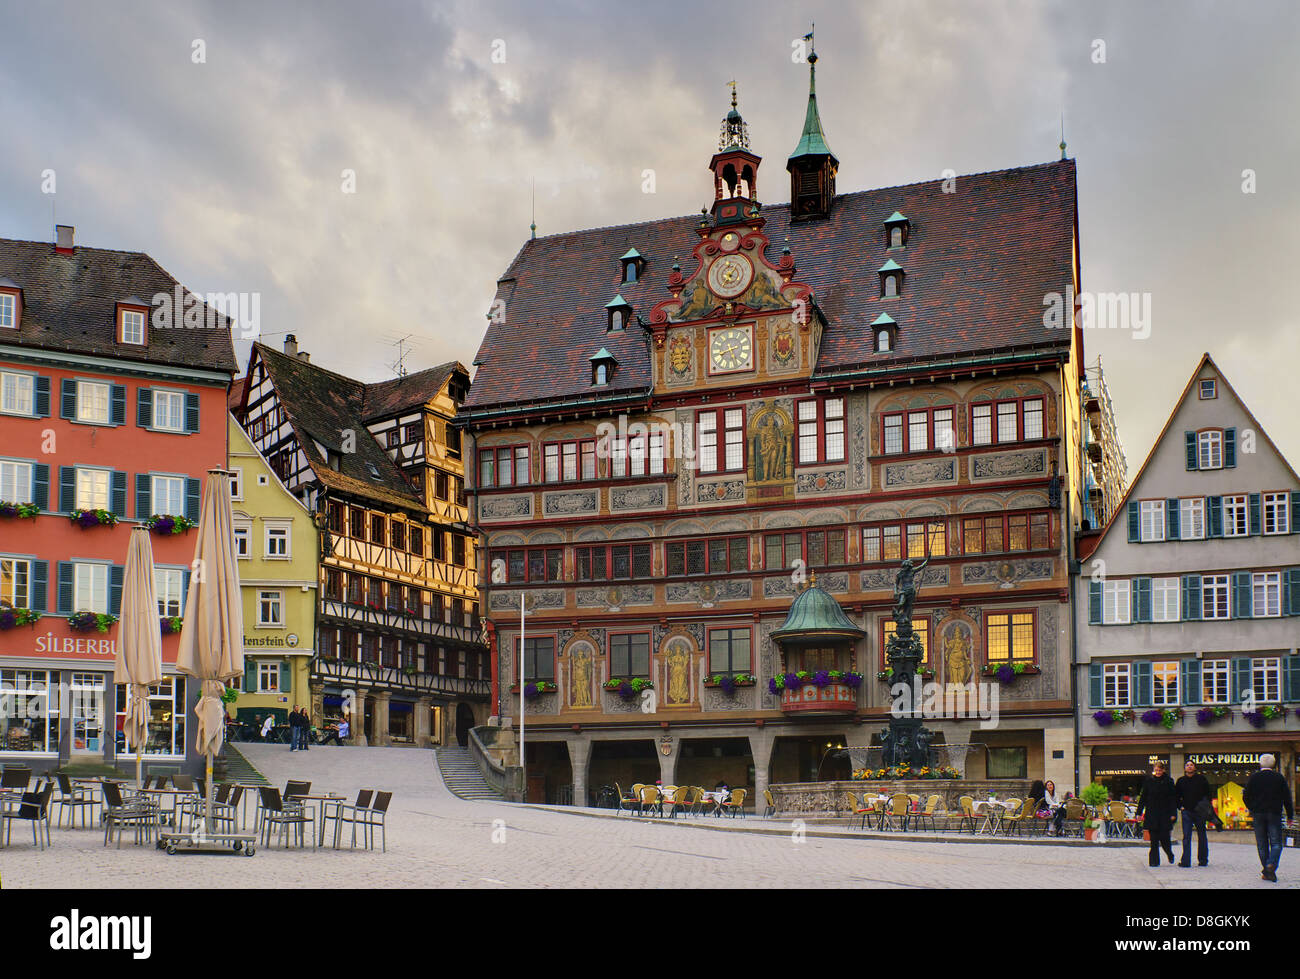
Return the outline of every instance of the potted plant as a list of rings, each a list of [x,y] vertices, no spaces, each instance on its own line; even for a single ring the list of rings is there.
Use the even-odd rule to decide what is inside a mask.
[[[530,681],[525,684],[523,692],[526,699],[533,699],[544,694],[558,691],[558,685],[554,682],[543,680]],[[513,692],[518,692],[518,683],[513,688]]]
[[[116,514],[104,509],[98,508],[94,509],[75,509],[69,512],[69,519],[74,525],[84,529],[102,525],[113,526],[117,524],[118,518]]]
[[[153,514],[143,524],[152,532],[161,535],[183,534],[197,525],[183,515],[173,515]]]
[[[1232,713],[1231,708],[1224,706],[1208,706],[1197,709],[1196,716],[1197,724],[1201,726],[1207,726],[1215,720],[1226,716],[1231,717]]]
[[[1266,705],[1256,711],[1243,711],[1243,716],[1254,728],[1262,728],[1267,720],[1286,717],[1289,712],[1286,707],[1270,705]]]
[[[715,674],[704,677],[704,686],[712,688],[720,688],[728,695],[733,694],[736,688],[752,686],[756,683],[756,677],[750,674],[739,673],[737,674]]]
[[[1004,685],[1012,683],[1018,677],[1022,675],[1034,675],[1041,672],[1039,668],[1033,665],[1022,662],[1006,663],[995,665],[985,665],[981,672],[984,677],[995,677]]]
[[[1155,708],[1144,712],[1141,716],[1143,723],[1153,726],[1161,726],[1171,730],[1177,722],[1182,720],[1184,716],[1183,708]]]
[[[178,616],[172,616],[168,617],[161,617],[160,622],[160,629],[161,635],[168,635],[180,632],[183,624],[183,619]]]
[[[1095,811],[1105,804],[1109,798],[1109,792],[1106,786],[1097,782],[1091,782],[1080,791],[1079,797],[1081,801]],[[1096,821],[1089,817],[1085,822],[1085,837],[1091,841],[1092,835],[1088,828],[1096,829]]]
[[[235,703],[239,697],[239,692],[236,688],[227,686],[223,691],[221,698],[222,703],[228,705]]]
[[[40,507],[32,503],[14,503],[6,501],[0,501],[0,518],[23,519],[32,519],[38,516],[41,511]]]
[[[603,685],[604,689],[611,692],[617,692],[623,700],[627,701],[638,697],[643,689],[651,689],[655,686],[651,680],[640,677],[630,679],[612,678],[605,681]]]
[[[5,606],[0,608],[0,631],[5,631],[20,626],[33,624],[40,619],[41,613],[25,608],[14,608]]]
[[[117,617],[109,614],[81,611],[68,616],[68,624],[74,631],[81,632],[97,631],[105,634],[111,625],[117,622]]]

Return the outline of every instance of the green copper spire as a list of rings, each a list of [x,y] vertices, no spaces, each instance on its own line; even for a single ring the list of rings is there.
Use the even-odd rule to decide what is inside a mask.
[[[808,60],[810,67],[810,90],[803,131],[798,143],[789,158],[791,160],[806,156],[829,156],[837,165],[838,161],[826,142],[821,123],[816,99],[815,84],[815,67],[817,56],[814,50],[809,56]]]

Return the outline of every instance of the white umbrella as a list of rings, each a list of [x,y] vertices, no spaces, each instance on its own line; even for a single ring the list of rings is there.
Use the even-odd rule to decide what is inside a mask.
[[[135,751],[137,790],[141,780],[142,757],[148,734],[149,708],[149,687],[162,681],[160,620],[157,606],[153,558],[149,530],[142,526],[135,526],[131,533],[126,561],[114,671],[115,679],[129,684],[129,702],[123,728],[128,745]]]
[[[225,707],[221,699],[227,681],[243,674],[243,618],[238,568],[233,539],[230,474],[222,470],[210,470],[203,495],[196,548],[178,654],[178,670],[202,682],[201,696],[196,706],[196,748],[206,754],[205,832],[211,834],[212,769],[214,753],[220,749],[224,736]]]

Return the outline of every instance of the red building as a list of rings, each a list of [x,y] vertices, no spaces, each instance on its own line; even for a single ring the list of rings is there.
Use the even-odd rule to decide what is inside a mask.
[[[58,244],[0,239],[0,758],[46,769],[79,757],[112,761],[125,749],[113,735],[126,708],[126,688],[113,683],[113,663],[130,526],[162,517],[152,539],[160,617],[181,616],[195,539],[181,518],[196,522],[205,472],[226,463],[226,396],[236,365],[229,322],[198,303],[189,322],[169,315],[177,296],[191,300],[174,279],[146,254],[76,246],[70,227],[60,227]],[[187,751],[185,728],[191,693],[175,671],[178,637],[163,635],[164,682],[153,691],[148,759],[180,766]],[[163,533],[169,521],[179,532]]]

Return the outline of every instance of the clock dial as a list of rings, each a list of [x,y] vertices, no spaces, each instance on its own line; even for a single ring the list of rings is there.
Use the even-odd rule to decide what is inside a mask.
[[[748,327],[733,327],[716,330],[710,337],[710,371],[715,372],[725,372],[749,369],[752,365],[752,338]]]
[[[729,254],[715,261],[710,267],[708,274],[709,289],[716,295],[725,299],[733,298],[744,292],[752,282],[754,272],[753,267],[747,258],[738,254]]]

